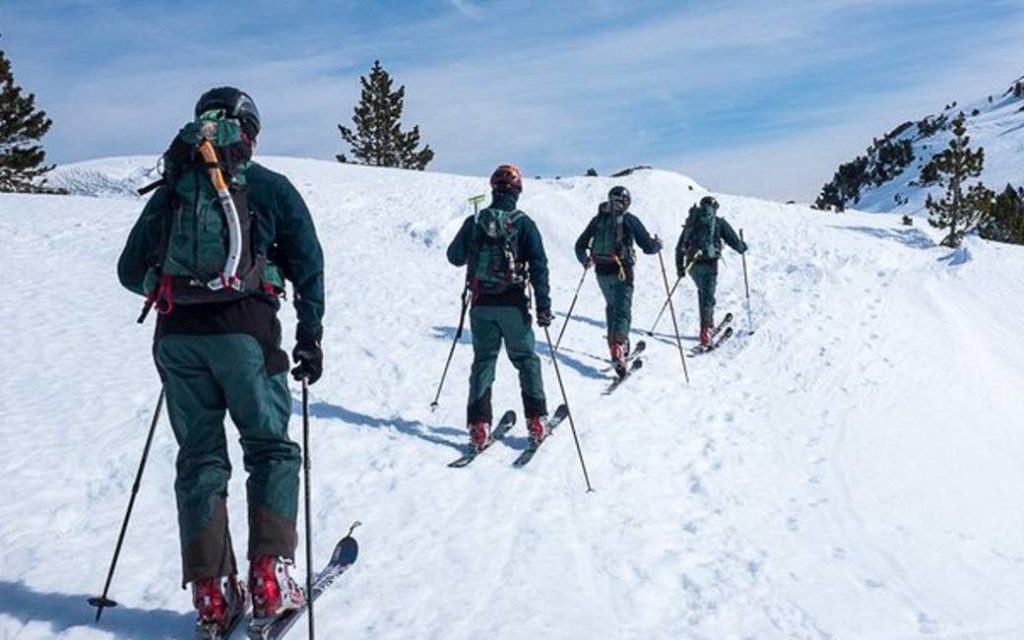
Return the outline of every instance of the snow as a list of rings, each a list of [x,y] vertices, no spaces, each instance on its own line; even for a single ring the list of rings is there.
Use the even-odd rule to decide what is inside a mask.
[[[644,369],[612,396],[603,397],[603,304],[592,276],[586,281],[559,360],[595,493],[586,491],[567,423],[522,471],[509,466],[526,441],[522,425],[465,470],[446,468],[465,441],[464,398],[471,356],[468,335],[461,339],[438,412],[428,410],[457,324],[462,273],[446,263],[443,251],[468,211],[466,198],[487,188],[483,178],[363,168],[309,160],[263,158],[267,165],[290,176],[311,206],[327,255],[326,377],[312,388],[314,551],[319,564],[357,518],[361,560],[317,605],[318,638],[478,638],[909,639],[1006,640],[1024,637],[1024,550],[1022,388],[1024,381],[1024,249],[969,238],[959,253],[937,247],[932,230],[897,225],[897,216],[850,212],[841,216],[717,193],[724,216],[748,238],[754,334],[748,336],[740,259],[729,251],[720,273],[719,310],[736,312],[737,336],[720,351],[688,361],[692,383],[686,386],[667,317],[649,343]],[[94,626],[86,597],[100,593],[160,386],[149,356],[152,327],[134,324],[141,302],[116,283],[116,258],[143,202],[130,191],[151,179],[152,158],[117,158],[63,168],[83,196],[0,195],[0,271],[8,282],[0,304],[0,348],[8,371],[0,385],[0,638],[182,638],[192,633],[189,595],[181,590],[173,490],[174,442],[164,417],[159,426],[110,595],[121,603]],[[551,258],[554,307],[565,311],[580,276],[571,245],[612,184],[623,183],[634,193],[634,212],[672,247],[688,206],[707,192],[685,176],[645,170],[620,180],[585,178],[527,182],[521,205],[538,223]],[[657,258],[640,256],[635,297],[635,338],[647,330],[665,299]],[[244,472],[235,438],[229,438],[236,466],[229,505],[237,551],[245,550]],[[697,325],[694,287],[687,281],[675,298],[685,345],[692,346]],[[519,406],[514,370],[502,359],[494,392],[496,412]],[[560,394],[549,362],[544,380],[552,407]],[[294,333],[294,313],[282,312],[288,338]],[[292,436],[302,435],[297,403]]]

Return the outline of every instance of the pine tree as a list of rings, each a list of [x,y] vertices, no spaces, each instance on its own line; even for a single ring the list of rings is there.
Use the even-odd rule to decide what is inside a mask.
[[[336,156],[339,162],[408,169],[423,170],[435,156],[429,145],[419,150],[420,134],[418,125],[408,132],[402,132],[400,121],[404,105],[405,86],[401,86],[397,91],[392,91],[392,78],[376,60],[367,79],[366,75],[360,78],[362,88],[360,103],[355,107],[353,119],[355,130],[338,125],[342,138],[351,148],[353,160],[349,160],[344,153]]]
[[[978,229],[980,236],[988,240],[1017,244],[1024,244],[1024,189],[1019,189],[1008,183],[1005,190],[996,197],[990,212],[980,223]]]
[[[22,95],[22,89],[15,84],[10,61],[0,48],[0,192],[35,192],[48,191],[39,179],[54,167],[43,165],[45,153],[38,140],[47,133],[53,124],[44,111],[36,110],[34,94]]]
[[[984,149],[972,150],[970,146],[970,138],[967,134],[964,115],[962,111],[953,122],[953,137],[947,149],[935,156],[934,162],[941,181],[946,187],[946,193],[939,201],[928,195],[926,206],[930,214],[929,223],[937,228],[950,230],[940,244],[950,247],[958,247],[964,235],[972,231],[992,206],[993,192],[979,182],[968,187],[967,182],[980,176],[984,165]]]
[[[840,194],[839,188],[834,181],[830,181],[823,186],[821,193],[815,203],[815,208],[824,211],[844,211],[844,202]]]

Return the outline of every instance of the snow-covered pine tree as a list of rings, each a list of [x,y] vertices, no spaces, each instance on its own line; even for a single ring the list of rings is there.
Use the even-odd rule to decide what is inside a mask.
[[[418,125],[408,132],[401,132],[401,117],[404,106],[405,85],[392,92],[392,78],[379,62],[375,60],[368,77],[362,76],[360,80],[362,86],[360,103],[355,107],[353,119],[354,130],[338,124],[341,137],[351,148],[352,160],[344,154],[336,155],[338,162],[376,166],[423,170],[435,155],[428,144],[419,150],[420,134]]]
[[[950,247],[958,247],[966,233],[972,232],[991,206],[994,194],[979,181],[968,186],[968,182],[981,176],[984,164],[984,149],[971,150],[970,139],[967,133],[964,115],[961,111],[952,124],[953,137],[948,148],[934,157],[934,163],[941,182],[946,186],[946,192],[942,198],[937,200],[928,195],[926,206],[930,214],[929,223],[936,228],[950,230],[940,244]]]
[[[0,192],[40,192],[47,191],[41,178],[54,166],[44,166],[45,152],[38,142],[52,126],[52,122],[43,111],[35,109],[35,94],[22,95],[22,89],[15,84],[11,64],[4,51],[0,48]]]

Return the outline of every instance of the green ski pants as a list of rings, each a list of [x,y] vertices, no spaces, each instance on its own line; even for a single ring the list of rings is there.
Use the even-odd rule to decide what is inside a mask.
[[[238,572],[228,525],[226,502],[231,466],[227,450],[224,419],[227,412],[239,430],[247,481],[250,559],[263,554],[293,559],[297,541],[296,526],[299,473],[301,464],[300,447],[289,439],[287,431],[292,402],[284,372],[271,376],[266,373],[264,352],[255,338],[242,334],[223,335],[167,335],[159,338],[155,352],[157,363],[164,376],[169,418],[179,447],[176,465],[175,493],[177,501],[184,584],[200,578],[230,575]]]
[[[718,265],[716,261],[697,262],[690,268],[690,276],[697,288],[701,327],[714,326],[714,312],[716,303],[715,294],[717,282]]]
[[[602,275],[598,274],[597,280],[606,304],[605,311],[608,340],[609,344],[617,343],[628,344],[631,322],[631,313],[633,290],[633,284],[628,280],[620,280],[617,275]]]
[[[530,322],[530,315],[521,308],[509,306],[474,306],[470,313],[474,358],[471,371],[467,415],[467,423],[481,421],[492,422],[491,387],[494,381],[498,355],[503,341],[509,358],[518,371],[524,412],[527,418],[547,415],[546,402],[541,371],[541,364],[535,350],[535,338]]]

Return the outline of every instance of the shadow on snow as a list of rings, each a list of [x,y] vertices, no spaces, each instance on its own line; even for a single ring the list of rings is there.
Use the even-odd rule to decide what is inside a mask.
[[[432,326],[433,337],[449,342],[453,340],[457,331],[457,327],[447,326]],[[471,345],[472,340],[470,331],[468,327],[465,327],[462,335],[459,340],[459,344]]]
[[[380,418],[357,412],[338,405],[319,401],[310,403],[310,417],[337,420],[350,424],[374,428],[392,428],[403,434],[412,436],[433,444],[449,447],[460,451],[464,449],[463,443],[447,439],[439,436],[465,436],[465,431],[447,427],[428,427],[421,422],[406,420],[399,417]],[[292,412],[301,416],[301,403],[293,398]]]
[[[832,228],[851,231],[868,235],[885,240],[895,241],[910,247],[920,249],[928,249],[937,246],[926,233],[916,228],[896,229],[897,230],[868,227],[855,226],[849,227],[844,226],[832,225]]]
[[[100,622],[94,625],[95,609],[87,603],[87,595],[35,591],[20,582],[0,581],[0,615],[10,616],[24,624],[36,622],[50,623],[54,635],[78,627],[93,628],[114,634],[118,639],[129,639],[176,638],[190,635],[194,625],[194,614],[161,609],[146,610],[122,606],[105,610]]]
[[[938,261],[945,261],[949,266],[954,267],[963,265],[970,261],[972,258],[970,251],[965,247],[960,247],[950,254],[939,258]]]

